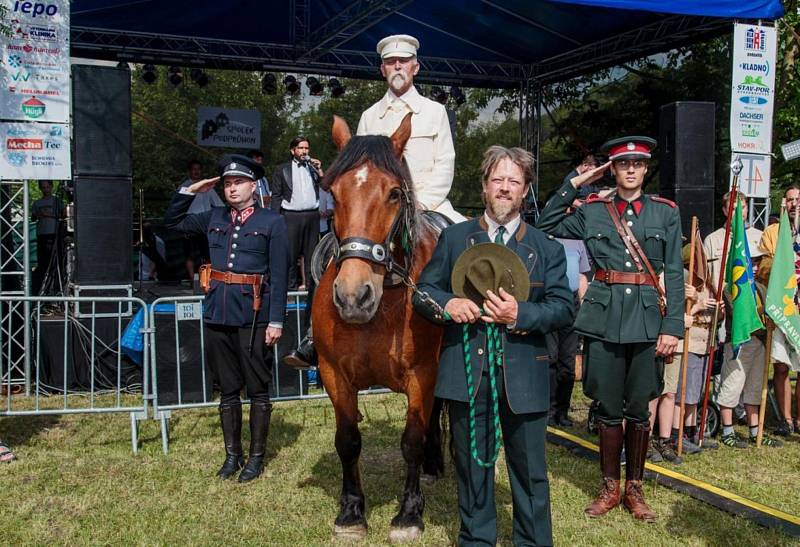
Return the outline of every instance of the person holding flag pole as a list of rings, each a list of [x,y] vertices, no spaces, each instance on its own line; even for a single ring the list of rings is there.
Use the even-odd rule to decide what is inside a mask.
[[[726,446],[736,448],[746,448],[749,444],[737,436],[733,428],[733,410],[740,400],[744,403],[748,425],[750,429],[750,443],[755,445],[758,431],[758,414],[761,386],[758,380],[763,372],[764,348],[763,342],[758,336],[750,337],[754,332],[763,330],[764,326],[759,316],[750,249],[744,226],[743,204],[738,195],[737,186],[739,169],[733,166],[735,177],[729,201],[736,203],[734,212],[728,211],[728,221],[730,240],[725,241],[725,268],[721,271],[717,288],[718,294],[722,294],[723,279],[725,283],[725,296],[731,309],[728,342],[724,345],[725,357],[721,373],[718,399],[721,409],[722,432],[721,441]],[[779,441],[763,437],[763,444],[769,446],[781,446]]]
[[[769,319],[767,327],[767,354],[765,358],[765,368],[762,380],[761,403],[760,407],[756,445],[760,447],[764,442],[765,438],[763,434],[765,413],[769,365],[772,354],[772,333],[776,326],[789,344],[796,348],[800,345],[800,320],[796,303],[797,289],[797,278],[795,268],[795,255],[792,238],[792,230],[786,208],[782,207],[781,217],[778,233],[777,243],[771,269],[765,304],[765,311]]]
[[[792,396],[789,375],[791,370],[800,370],[800,355],[796,339],[794,342],[783,333],[779,327],[773,334],[772,354],[773,372],[773,383],[775,398],[780,414],[780,422],[774,431],[775,435],[788,436],[796,431],[800,434],[800,424],[794,425],[792,421]],[[800,187],[794,184],[785,189],[782,204],[790,221],[793,264],[790,266],[796,277],[800,272],[800,261],[797,256],[800,251],[800,241],[798,237],[798,223],[800,223]],[[780,224],[776,223],[766,228],[759,243],[764,255],[757,274],[759,281],[766,286],[770,277],[773,260],[776,255]],[[800,409],[800,390],[795,395]]]
[[[718,324],[725,315],[713,297],[714,293],[708,263],[699,231],[695,227],[692,231],[694,245],[685,245],[683,251],[683,263],[689,268],[684,270],[684,276],[686,280],[685,291],[687,304],[686,331],[683,343],[685,347],[680,346],[675,358],[680,365],[677,385],[681,387],[677,392],[672,427],[672,443],[679,451],[679,455],[696,453],[702,450],[697,444],[697,407],[701,398],[708,353],[709,325],[716,316]],[[718,443],[706,439],[702,449],[714,449],[719,447]]]

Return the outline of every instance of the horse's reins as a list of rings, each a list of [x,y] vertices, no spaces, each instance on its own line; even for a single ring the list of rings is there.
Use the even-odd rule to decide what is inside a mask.
[[[410,273],[410,250],[411,238],[408,215],[413,214],[414,206],[411,200],[407,182],[404,178],[401,186],[402,202],[383,244],[364,237],[349,237],[340,241],[333,225],[332,230],[336,243],[333,251],[337,269],[344,260],[355,258],[366,260],[384,267],[388,274],[395,274],[421,301],[434,308],[443,319],[450,320],[449,316],[439,304],[433,300],[427,292],[419,290]],[[475,420],[475,406],[470,347],[469,324],[464,324],[463,329],[463,341],[469,405],[469,431],[471,455],[480,467],[492,467],[498,457],[501,444],[501,429],[499,415],[499,396],[496,383],[496,367],[502,365],[502,345],[499,331],[494,324],[487,325],[487,351],[493,422],[495,437],[493,454],[484,461],[478,455]],[[393,259],[394,242],[399,235],[403,248],[404,266],[399,264]]]

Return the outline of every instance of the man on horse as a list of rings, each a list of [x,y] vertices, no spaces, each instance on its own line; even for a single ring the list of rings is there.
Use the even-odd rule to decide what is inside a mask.
[[[413,85],[413,79],[419,71],[417,56],[419,42],[416,38],[406,35],[393,35],[380,40],[376,49],[381,58],[380,70],[389,88],[382,99],[363,112],[357,130],[357,135],[393,135],[407,113],[412,112],[412,133],[404,151],[404,157],[409,167],[418,204],[422,209],[435,211],[442,214],[455,223],[467,220],[454,209],[447,198],[451,188],[454,174],[455,154],[448,116],[444,106],[421,95]]]
[[[567,279],[564,247],[521,219],[522,202],[533,180],[534,157],[524,149],[493,146],[486,151],[482,167],[482,189],[486,208],[482,217],[448,227],[442,233],[432,257],[421,276],[417,287],[426,298],[414,296],[415,309],[432,321],[446,324],[439,365],[435,395],[447,400],[454,443],[460,518],[459,545],[495,545],[497,537],[494,491],[495,463],[502,433],[512,492],[515,545],[552,545],[549,487],[545,461],[545,436],[549,405],[549,359],[545,335],[571,323],[574,313],[573,297]]]
[[[254,196],[257,181],[264,175],[263,167],[245,156],[231,155],[222,160],[220,177],[198,181],[176,193],[165,215],[165,225],[187,233],[208,234],[211,264],[200,269],[200,282],[207,294],[204,306],[204,331],[207,362],[220,388],[221,398],[219,407],[227,459],[216,475],[229,479],[240,470],[239,483],[256,479],[263,472],[266,443],[272,409],[270,401],[272,370],[271,348],[281,336],[286,304],[288,255],[286,224],[281,214],[257,206]],[[211,191],[221,177],[223,181],[225,197],[229,207],[215,207],[199,214],[187,214],[195,194]],[[241,440],[242,414],[240,392],[245,386],[251,402],[250,411],[251,440],[249,457],[245,466]]]
[[[412,132],[403,154],[410,171],[418,208],[438,212],[455,224],[467,219],[455,210],[447,198],[453,183],[455,154],[448,116],[444,106],[421,95],[413,85],[413,79],[420,69],[416,54],[420,44],[416,38],[406,35],[394,35],[382,39],[376,46],[382,60],[380,69],[389,87],[385,96],[362,114],[356,135],[379,135],[390,136],[396,131],[407,114],[412,113]],[[284,363],[300,370],[307,370],[317,362],[312,337],[310,332],[297,349],[290,352],[284,359]]]

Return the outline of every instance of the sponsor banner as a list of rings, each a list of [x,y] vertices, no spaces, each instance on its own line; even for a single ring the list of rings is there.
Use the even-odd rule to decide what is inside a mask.
[[[748,197],[759,198],[770,198],[770,192],[771,156],[767,155],[744,154],[732,153],[731,162],[732,164],[738,157],[744,166],[739,177],[739,191]],[[730,179],[730,189],[733,184],[733,175],[731,172]]]
[[[261,123],[261,116],[259,111],[255,110],[235,109],[216,107],[199,107],[197,119],[197,142],[200,146],[260,149]]]
[[[776,28],[747,24],[735,24],[734,35],[730,133],[732,151],[753,154],[771,154],[772,118],[775,95],[775,63],[777,44]]]
[[[31,179],[35,180],[48,179],[63,180],[71,178],[70,148],[69,125],[53,123],[0,123],[0,178],[7,180]]]
[[[12,36],[0,36],[0,53],[2,57],[0,76],[0,119],[42,122],[68,122],[70,110],[69,14],[69,0],[32,1],[18,0],[0,0],[0,4],[5,7]]]

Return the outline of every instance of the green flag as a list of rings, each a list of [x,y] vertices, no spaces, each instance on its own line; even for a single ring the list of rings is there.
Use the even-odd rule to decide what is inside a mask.
[[[765,305],[765,311],[795,348],[800,348],[800,319],[795,302],[797,287],[797,278],[795,270],[795,253],[793,247],[790,222],[786,210],[782,212],[772,269],[770,275]]]
[[[727,259],[725,276],[726,288],[730,296],[732,311],[730,340],[733,347],[734,356],[738,354],[739,347],[750,339],[752,332],[765,328],[757,312],[756,295],[752,264],[742,216],[741,201],[737,199],[732,221],[731,236],[731,248]]]

